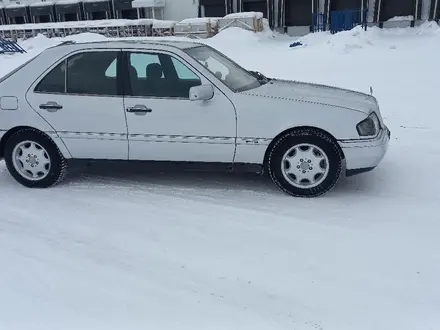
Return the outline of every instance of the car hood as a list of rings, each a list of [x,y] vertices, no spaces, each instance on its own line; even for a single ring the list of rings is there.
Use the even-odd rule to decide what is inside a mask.
[[[298,102],[302,102],[313,103],[343,108],[368,114],[373,110],[377,110],[377,103],[375,98],[371,95],[341,88],[323,85],[295,81],[272,79],[270,82],[255,89],[244,92],[244,94],[269,98],[283,99]]]

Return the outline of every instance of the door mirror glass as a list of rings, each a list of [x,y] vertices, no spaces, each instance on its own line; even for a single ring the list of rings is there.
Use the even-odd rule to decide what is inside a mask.
[[[202,101],[206,101],[212,99],[214,95],[214,90],[212,85],[208,84],[204,85],[202,85],[191,87],[189,93],[189,97],[191,101],[198,101],[198,100]]]

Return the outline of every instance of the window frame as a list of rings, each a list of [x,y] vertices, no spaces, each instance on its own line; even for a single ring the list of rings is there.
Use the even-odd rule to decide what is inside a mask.
[[[189,100],[189,98],[177,97],[140,96],[132,96],[132,89],[130,77],[128,69],[130,65],[130,54],[134,53],[136,54],[157,55],[155,56],[165,55],[170,57],[170,62],[172,58],[180,62],[190,70],[194,75],[198,77],[202,86],[207,78],[193,65],[183,58],[176,53],[163,50],[151,49],[143,49],[136,48],[132,49],[123,49],[122,54],[122,59],[123,67],[127,69],[122,72],[123,87],[125,98],[145,98],[152,99],[175,100]]]
[[[123,72],[123,66],[122,49],[118,48],[92,48],[90,49],[86,49],[76,50],[69,53],[65,55],[55,62],[48,68],[44,71],[41,74],[33,84],[32,92],[36,94],[53,95],[77,96],[90,97],[124,97],[123,78],[122,80]],[[45,92],[36,90],[39,84],[59,65],[64,62],[67,67],[67,61],[73,57],[80,54],[89,53],[96,53],[99,52],[113,52],[117,53],[116,60],[117,58],[116,71],[116,95],[98,94],[67,93],[67,80],[68,70],[65,71],[64,76],[64,93],[54,92]]]

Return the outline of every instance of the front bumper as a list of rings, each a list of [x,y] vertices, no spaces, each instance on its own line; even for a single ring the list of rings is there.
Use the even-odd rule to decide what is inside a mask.
[[[338,141],[345,155],[346,167],[346,176],[350,176],[373,170],[381,161],[385,155],[388,149],[391,133],[387,127],[385,126],[379,133],[376,138],[367,140],[346,140]]]

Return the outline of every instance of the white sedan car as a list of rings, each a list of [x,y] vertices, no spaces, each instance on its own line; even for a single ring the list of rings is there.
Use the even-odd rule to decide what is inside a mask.
[[[257,72],[246,70],[218,51],[200,42],[158,41],[116,41],[81,43],[67,42],[48,49],[0,79],[0,159],[4,158],[10,174],[21,184],[27,187],[47,188],[59,182],[65,177],[69,167],[78,162],[104,161],[111,162],[141,161],[145,164],[173,165],[198,170],[248,171],[268,174],[277,186],[292,196],[313,197],[323,194],[333,187],[342,173],[348,176],[372,170],[379,164],[387,150],[390,134],[382,119],[377,100],[371,95],[333,87],[300,82],[268,78]]]

